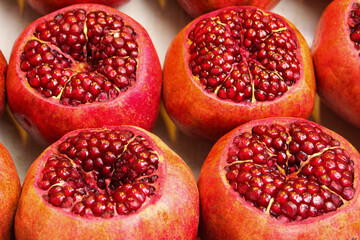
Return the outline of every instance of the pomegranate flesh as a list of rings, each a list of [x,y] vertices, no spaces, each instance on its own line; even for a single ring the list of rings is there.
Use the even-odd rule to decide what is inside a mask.
[[[179,4],[189,15],[193,17],[197,17],[206,13],[219,9],[232,6],[252,6],[260,8],[265,10],[269,10],[279,3],[280,0],[218,0],[214,1],[204,0],[177,0]]]
[[[6,100],[5,85],[5,78],[6,74],[7,64],[6,60],[1,51],[0,49],[0,117],[3,114]]]
[[[161,96],[162,74],[159,58],[152,42],[146,30],[138,23],[125,14],[107,6],[92,4],[83,4],[67,7],[38,19],[27,27],[18,38],[14,46],[9,63],[6,86],[9,106],[16,119],[35,139],[44,144],[52,143],[70,131],[83,128],[93,128],[111,125],[131,124],[149,130],[153,128],[158,114]]]
[[[27,0],[28,4],[34,9],[40,13],[43,14],[47,14],[49,13],[68,6],[75,4],[86,4],[90,3],[106,5],[115,8],[117,8],[130,1],[131,0]]]
[[[13,225],[15,213],[20,195],[21,187],[20,180],[15,166],[12,158],[10,154],[4,146],[0,142],[0,196],[1,202],[0,213],[1,217],[0,226],[0,239],[7,240],[13,239]]]
[[[360,235],[360,203],[359,186],[360,156],[358,152],[347,140],[323,126],[304,119],[294,118],[269,118],[251,121],[236,128],[219,139],[210,152],[201,170],[198,183],[200,192],[201,206],[200,232],[204,239],[323,239],[358,239]]]
[[[315,33],[312,53],[316,71],[317,87],[318,94],[323,102],[337,114],[345,120],[360,128],[360,81],[359,77],[360,73],[360,2],[352,0],[345,0],[343,1],[332,1],[324,11],[320,19]]]
[[[32,165],[25,179],[15,219],[15,235],[18,240],[27,239],[142,239],[196,239],[199,216],[199,196],[195,178],[190,169],[181,158],[152,133],[133,126],[120,126],[97,129],[77,130],[69,133],[46,149]]]
[[[194,20],[181,31],[172,42],[167,52],[164,64],[164,77],[163,99],[166,110],[177,126],[185,133],[210,139],[217,139],[235,127],[251,120],[269,117],[281,116],[307,118],[311,114],[315,99],[315,80],[310,50],[305,40],[295,26],[279,15],[252,7],[230,7],[206,14]]]

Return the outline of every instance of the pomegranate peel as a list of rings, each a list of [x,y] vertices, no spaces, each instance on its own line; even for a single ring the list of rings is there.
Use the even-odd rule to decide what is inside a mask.
[[[20,180],[15,166],[10,154],[4,146],[0,143],[0,197],[2,201],[0,211],[1,216],[0,227],[0,233],[1,239],[8,240],[12,239],[13,235],[13,225],[15,213],[20,195],[21,187]]]
[[[0,116],[3,114],[6,100],[5,85],[5,76],[6,74],[7,64],[6,60],[1,51],[0,52]]]
[[[358,33],[360,17],[359,10],[359,2],[347,0],[345,1],[332,1],[327,7],[322,14],[315,32],[312,51],[314,63],[316,71],[317,87],[317,91],[322,101],[339,116],[357,127],[360,127],[360,97],[359,99],[360,90],[358,77],[360,73],[359,70],[359,42]]]
[[[28,4],[34,9],[40,13],[43,14],[47,14],[49,13],[68,6],[75,4],[88,4],[86,3],[100,4],[108,6],[115,8],[117,8],[126,3],[130,1],[128,0],[60,0],[27,0]]]
[[[160,103],[162,79],[160,62],[154,46],[146,30],[138,23],[128,16],[112,8],[101,5],[91,4],[84,4],[71,6],[52,13],[37,20],[28,26],[17,39],[10,58],[6,84],[9,107],[15,118],[26,131],[34,138],[45,145],[55,141],[69,131],[82,128],[129,124],[152,130],[158,114]]]
[[[77,130],[67,134],[44,151],[32,165],[25,179],[17,213],[15,219],[15,233],[17,239],[52,239],[65,238],[88,239],[92,238],[109,239],[196,239],[199,216],[199,200],[198,191],[195,179],[189,168],[184,161],[157,137],[148,131],[132,126],[121,126],[98,129]],[[89,153],[86,157],[85,152]]]
[[[194,17],[197,17],[206,13],[219,9],[232,6],[252,6],[260,8],[266,10],[268,10],[272,8],[279,3],[279,0],[250,0],[252,1],[246,0],[220,0],[215,1],[201,0],[195,1],[197,0],[178,0],[179,5],[190,15]]]
[[[253,119],[278,116],[288,116],[306,118],[310,116],[314,105],[315,97],[315,81],[313,65],[309,48],[305,40],[293,24],[276,14],[271,13],[252,7],[230,7],[206,14],[192,21],[174,39],[167,52],[164,64],[163,75],[163,102],[168,114],[177,126],[188,135],[215,140],[237,126]],[[278,22],[273,26],[269,22],[267,28],[277,28],[281,26],[281,31],[270,35],[267,29],[258,33],[247,25],[254,21],[250,18],[265,19],[270,18]],[[270,48],[276,48],[285,55],[264,57],[268,53],[263,49]],[[286,46],[293,50],[285,50],[277,44],[275,38],[288,43],[293,47]],[[248,36],[264,33],[269,34],[266,40]],[[270,84],[274,84],[276,94],[271,92]],[[292,63],[285,63],[283,59],[292,59]],[[260,28],[264,27],[266,23],[258,23]],[[230,36],[234,33],[238,38]],[[220,23],[221,21],[230,23]]]
[[[360,234],[360,227],[357,213],[360,209],[359,196],[359,152],[344,138],[320,125],[303,119],[293,118],[269,118],[260,120],[255,120],[236,128],[218,140],[207,157],[201,170],[198,182],[201,203],[200,236],[206,239],[305,239],[357,239]],[[343,187],[339,188],[340,184],[331,183],[336,174],[340,179],[349,177],[349,181]],[[307,141],[312,142],[320,148],[311,148]],[[341,165],[340,169],[347,169],[341,173],[333,167]],[[279,138],[287,138],[282,146]],[[310,154],[303,154],[311,149],[315,150]],[[258,134],[267,128],[265,135]],[[327,177],[331,178],[331,182],[326,182]],[[330,159],[336,159],[337,165]],[[296,143],[299,145],[295,154]],[[347,163],[341,164],[342,158]],[[314,137],[317,133],[321,138]]]

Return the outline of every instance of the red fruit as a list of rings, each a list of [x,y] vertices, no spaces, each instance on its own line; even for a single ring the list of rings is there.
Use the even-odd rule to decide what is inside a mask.
[[[358,1],[342,0],[344,1],[332,1],[324,11],[319,22],[315,33],[312,53],[316,70],[317,88],[318,93],[322,101],[338,115],[355,126],[360,127],[360,81],[359,77],[360,73],[360,5]]]
[[[221,138],[213,147],[206,159],[200,173],[198,183],[200,194],[201,204],[200,234],[205,239],[317,239],[358,239],[360,235],[360,200],[359,190],[360,156],[356,149],[344,138],[322,126],[304,119],[294,118],[268,118],[260,120],[255,120],[236,128]],[[254,153],[243,159],[241,153],[246,151]],[[258,161],[260,155],[265,161]]]
[[[1,217],[0,226],[0,239],[4,239],[8,240],[12,239],[13,233],[13,223],[16,209],[20,195],[21,187],[20,180],[15,166],[10,154],[4,146],[0,143],[0,196],[1,202],[0,213]]]
[[[28,239],[155,239],[196,239],[199,216],[199,200],[198,191],[195,179],[186,163],[156,136],[142,129],[130,126],[121,126],[102,129],[93,129],[79,130],[69,133],[53,144],[43,152],[30,168],[25,180],[15,219],[15,234],[17,240]]]
[[[28,4],[34,9],[40,13],[45,14],[52,12],[61,8],[62,8],[75,4],[85,4],[92,3],[105,5],[110,6],[114,8],[117,8],[122,5],[126,3],[131,0],[27,0]]]
[[[6,85],[10,109],[19,123],[37,139],[42,142],[54,142],[66,133],[76,129],[114,125],[131,124],[149,130],[153,128],[157,117],[160,103],[162,78],[161,65],[152,41],[144,28],[128,16],[112,8],[100,5],[89,4],[71,6],[45,16],[35,21],[25,29],[16,42],[10,58]]]
[[[180,6],[190,15],[194,17],[197,17],[206,13],[222,8],[233,6],[251,6],[258,7],[263,9],[268,10],[278,4],[280,0],[218,0],[214,1],[204,0],[177,0]]]
[[[168,50],[164,64],[164,77],[163,100],[167,111],[178,127],[186,133],[211,139],[217,139],[235,127],[251,120],[274,116],[289,116],[307,118],[312,112],[315,96],[315,81],[310,51],[306,42],[295,26],[279,15],[250,7],[233,7],[209,13],[196,19],[184,28],[175,38]]]
[[[6,98],[5,89],[5,78],[7,66],[7,62],[0,49],[0,116],[3,114],[5,105]]]

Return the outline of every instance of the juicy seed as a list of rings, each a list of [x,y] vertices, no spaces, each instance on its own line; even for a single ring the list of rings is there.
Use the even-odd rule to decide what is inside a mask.
[[[297,47],[296,36],[287,29],[283,20],[270,14],[266,14],[258,10],[252,9],[245,9],[237,12],[233,10],[223,11],[217,16],[199,21],[190,33],[188,37],[190,44],[189,48],[190,54],[189,66],[194,76],[205,89],[205,91],[217,94],[218,97],[236,102],[263,101],[271,101],[281,96],[296,82],[300,79],[300,64],[296,55]]]
[[[355,191],[353,184],[354,180],[354,164],[346,150],[342,148],[339,141],[333,138],[311,123],[302,121],[297,121],[284,126],[278,124],[254,126],[251,132],[244,132],[235,137],[228,149],[226,172],[226,177],[231,187],[252,206],[264,211],[269,210],[270,215],[281,221],[299,221],[334,211],[343,205],[345,201],[352,201]]]
[[[138,210],[148,199],[156,194],[157,177],[156,172],[159,165],[159,156],[152,148],[151,143],[145,138],[141,136],[135,136],[132,131],[113,129],[115,130],[89,131],[82,131],[77,135],[70,137],[57,146],[58,153],[48,159],[42,169],[40,178],[37,184],[43,195],[45,200],[55,207],[69,208],[73,214],[85,217],[92,217],[109,218],[119,215],[130,214]]]

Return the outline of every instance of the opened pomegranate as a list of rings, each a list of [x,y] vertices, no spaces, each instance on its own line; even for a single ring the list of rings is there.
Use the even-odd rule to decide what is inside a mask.
[[[10,58],[6,85],[9,105],[12,112],[19,123],[40,142],[54,142],[66,133],[75,129],[113,125],[131,124],[148,130],[152,129],[157,118],[160,102],[162,78],[161,66],[154,46],[147,32],[143,27],[128,16],[112,8],[100,5],[90,4],[84,4],[67,7],[38,19],[26,28],[16,41]]]
[[[0,214],[1,218],[0,225],[0,239],[8,240],[13,239],[13,224],[15,213],[20,195],[21,187],[20,180],[15,166],[10,154],[4,146],[0,142],[0,197],[1,201],[0,208]]]
[[[360,203],[359,186],[360,156],[356,149],[344,138],[324,127],[308,120],[296,118],[268,118],[260,120],[255,120],[236,128],[221,138],[214,146],[210,152],[201,170],[198,182],[201,202],[201,210],[200,231],[204,239],[346,239],[359,239],[360,235]]]
[[[214,1],[204,0],[177,0],[180,6],[190,15],[194,17],[197,17],[206,13],[222,8],[233,6],[253,6],[268,10],[278,4],[280,0],[218,0]]]
[[[217,139],[235,127],[251,120],[274,116],[289,116],[307,118],[311,113],[314,105],[315,93],[315,81],[312,61],[309,48],[306,42],[295,26],[279,15],[261,10],[253,7],[231,7],[212,12],[196,19],[188,25],[178,34],[169,47],[164,64],[164,76],[163,101],[168,113],[178,127],[187,134],[212,139]]]
[[[34,9],[40,13],[45,14],[46,14],[59,9],[65,7],[69,6],[73,4],[83,4],[92,3],[105,5],[110,6],[116,8],[128,2],[130,0],[27,0],[28,4]]]
[[[199,216],[199,200],[198,191],[195,179],[191,171],[184,161],[157,137],[149,132],[132,126],[123,126],[100,129],[91,129],[72,131],[46,149],[32,165],[25,179],[15,219],[15,234],[17,240],[28,239],[143,239],[196,239]]]
[[[336,113],[345,120],[360,128],[360,81],[359,77],[360,73],[360,2],[352,0],[344,0],[342,1],[332,1],[324,11],[321,17],[316,30],[314,38],[314,42],[312,51],[316,72],[318,94],[323,102]]]
[[[5,78],[7,66],[7,62],[0,49],[0,116],[2,116],[4,110],[6,98],[5,89]]]

